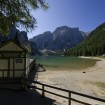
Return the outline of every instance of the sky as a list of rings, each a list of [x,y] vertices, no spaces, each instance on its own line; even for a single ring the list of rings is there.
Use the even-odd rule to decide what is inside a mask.
[[[32,15],[36,18],[37,22],[37,28],[32,31],[33,32],[28,33],[28,37],[31,38],[39,34],[41,34],[46,31],[50,31],[53,32],[57,27],[64,26],[68,26],[72,28],[75,27],[79,27],[80,31],[82,31],[86,32],[91,31],[96,28],[96,27],[104,22],[105,22],[105,0],[47,0],[47,1],[49,5],[49,9],[47,11],[41,10],[43,9],[38,9],[35,11],[31,11]]]

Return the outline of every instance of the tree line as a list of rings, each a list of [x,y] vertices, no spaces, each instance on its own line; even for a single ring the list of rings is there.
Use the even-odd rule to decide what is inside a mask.
[[[97,56],[105,54],[105,23],[102,24],[93,31],[91,32],[89,36],[87,36],[87,38],[78,45],[70,49],[65,52],[65,55],[78,56]]]

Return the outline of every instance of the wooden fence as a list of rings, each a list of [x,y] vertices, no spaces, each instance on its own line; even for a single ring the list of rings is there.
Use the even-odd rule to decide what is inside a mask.
[[[60,88],[45,84],[41,83],[37,81],[33,81],[25,79],[24,81],[24,85],[26,89],[27,88],[37,89],[42,91],[42,97],[46,96],[45,95],[45,93],[47,93],[58,96],[63,98],[68,99],[68,105],[71,105],[71,101],[72,101],[83,104],[84,105],[92,105],[86,102],[83,102],[77,99],[72,98],[71,96],[72,94],[80,96],[94,100],[105,103],[105,99],[103,99],[91,96],[77,92],[72,91]],[[52,89],[56,89],[61,91],[69,93],[68,94],[68,96],[61,95],[47,90],[44,88],[47,87]],[[41,85],[41,88],[37,87],[33,85],[32,86],[28,85],[28,83],[31,84],[29,83]]]

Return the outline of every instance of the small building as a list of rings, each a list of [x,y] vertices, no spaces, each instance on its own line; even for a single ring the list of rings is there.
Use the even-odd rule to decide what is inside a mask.
[[[11,40],[11,41],[4,42],[4,43],[0,45],[0,78],[21,78],[25,73],[26,75],[29,70],[30,61],[29,57],[29,53],[27,49],[22,47],[19,43],[16,42]]]

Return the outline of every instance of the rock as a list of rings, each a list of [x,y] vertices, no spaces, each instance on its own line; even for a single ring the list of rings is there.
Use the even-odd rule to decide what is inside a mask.
[[[71,28],[67,26],[63,26],[56,28],[56,29],[55,31],[51,33],[50,31],[45,32],[42,34],[35,36],[29,40],[35,42],[38,48],[38,49],[42,50],[47,49],[45,50],[60,51],[64,51],[62,50],[67,49],[77,45],[79,43],[86,37],[84,32],[78,30],[80,29],[78,27],[74,28]]]
[[[30,42],[31,50],[31,55],[38,55],[36,54],[41,55],[41,53],[38,48],[35,42],[31,40],[28,42]]]
[[[20,31],[17,29],[15,28],[17,27],[12,27],[10,32],[9,35],[5,36],[4,37],[1,33],[0,38],[0,43],[5,42],[3,41],[14,40],[22,46],[25,47],[28,51],[32,50],[30,48],[30,42],[29,44],[27,33],[24,31]]]
[[[39,50],[40,49],[44,49],[50,44],[53,39],[53,36],[51,32],[49,31],[45,32],[44,33],[37,36],[35,36],[31,39],[28,41],[34,41],[36,44]]]

